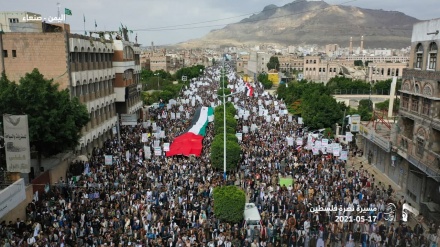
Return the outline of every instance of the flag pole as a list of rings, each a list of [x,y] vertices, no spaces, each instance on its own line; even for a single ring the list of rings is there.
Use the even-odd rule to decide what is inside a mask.
[[[85,16],[83,13],[83,19],[84,25],[83,23],[84,31],[84,35],[86,35],[86,31],[85,20]]]

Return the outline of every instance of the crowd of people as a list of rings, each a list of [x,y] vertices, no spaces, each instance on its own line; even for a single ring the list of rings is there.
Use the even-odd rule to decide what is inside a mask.
[[[380,183],[362,166],[358,169],[349,169],[346,162],[330,154],[314,154],[303,145],[289,145],[286,137],[309,139],[306,132],[294,119],[284,112],[286,105],[265,91],[259,82],[253,84],[253,97],[243,93],[245,82],[231,71],[228,73],[229,85],[236,94],[228,100],[233,101],[237,111],[248,114],[239,114],[237,132],[247,129],[241,138],[242,159],[236,171],[229,173],[225,181],[222,172],[215,170],[210,163],[210,144],[213,138],[213,122],[208,125],[200,157],[166,156],[163,147],[158,155],[155,148],[169,142],[186,130],[197,107],[204,106],[215,106],[221,104],[215,93],[219,86],[220,68],[212,67],[205,70],[203,76],[192,81],[192,85],[184,89],[175,103],[149,110],[149,122],[140,120],[137,126],[120,126],[120,140],[116,136],[103,144],[102,148],[95,148],[87,161],[76,161],[71,164],[66,178],[28,205],[26,219],[1,223],[0,234],[1,246],[165,246],[173,247],[200,246],[249,246],[254,247],[277,246],[418,246],[431,246],[440,242],[440,228],[423,229],[421,223],[412,229],[402,220],[401,209],[405,198],[396,198],[392,187]],[[233,224],[216,220],[213,207],[213,188],[227,184],[234,184],[245,190],[248,200],[257,206],[261,215],[261,222],[253,227],[243,222]],[[281,186],[279,182],[282,177],[294,178],[294,184]],[[165,131],[163,138],[155,138],[157,131]],[[112,163],[107,165],[105,155],[112,155]],[[141,138],[144,133],[148,133],[148,141]],[[390,207],[391,203],[396,206],[395,211]]]

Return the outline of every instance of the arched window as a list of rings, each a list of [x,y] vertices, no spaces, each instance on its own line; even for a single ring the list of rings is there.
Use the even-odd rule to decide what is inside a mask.
[[[436,69],[437,55],[438,50],[437,45],[435,42],[432,42],[429,47],[428,69],[430,70],[434,70]]]
[[[415,63],[414,67],[420,69],[421,69],[422,65],[423,57],[423,48],[422,44],[419,43],[416,47],[415,52],[416,52],[415,57]]]
[[[125,48],[124,46],[123,54],[123,58],[126,59],[133,59],[133,55],[134,53],[132,48],[128,46],[126,46]]]

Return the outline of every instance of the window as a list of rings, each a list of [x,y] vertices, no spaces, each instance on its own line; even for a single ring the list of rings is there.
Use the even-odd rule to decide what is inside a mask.
[[[430,114],[430,112],[431,100],[427,98],[423,98],[423,101],[422,114],[429,116]]]
[[[423,46],[420,44],[419,43],[416,47],[416,55],[415,68],[421,69],[422,65],[423,55]]]
[[[16,50],[12,50],[12,57],[17,57],[16,52]]]
[[[412,97],[411,102],[411,110],[417,112],[418,112],[418,105],[419,101],[418,97]]]
[[[432,42],[430,45],[429,50],[428,67],[429,70],[434,70],[436,69],[437,55],[437,46],[435,42]]]
[[[19,19],[17,18],[9,18],[9,23],[19,23]]]
[[[402,108],[408,109],[409,105],[409,97],[407,95],[403,95],[402,98]]]
[[[6,58],[8,57],[8,51],[7,50],[3,50],[3,57]]]
[[[417,137],[417,141],[416,154],[420,156],[423,156],[424,148],[425,140],[423,138],[419,137]]]

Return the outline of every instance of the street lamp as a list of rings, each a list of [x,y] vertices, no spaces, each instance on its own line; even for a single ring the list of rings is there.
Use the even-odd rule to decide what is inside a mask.
[[[159,79],[160,73],[156,73],[153,75],[157,76],[157,80],[158,79],[157,81],[157,86],[159,91]]]
[[[226,158],[226,103],[225,98],[239,93],[241,92],[230,93],[232,94],[225,95],[225,83],[224,79],[225,75],[224,59],[223,58],[222,75],[222,81],[223,89],[222,87],[223,93],[223,95],[219,97],[223,97],[223,117],[224,129],[223,133],[224,139],[224,145],[223,149],[224,155],[223,165],[224,175],[224,179],[226,182],[226,169],[227,165]]]

